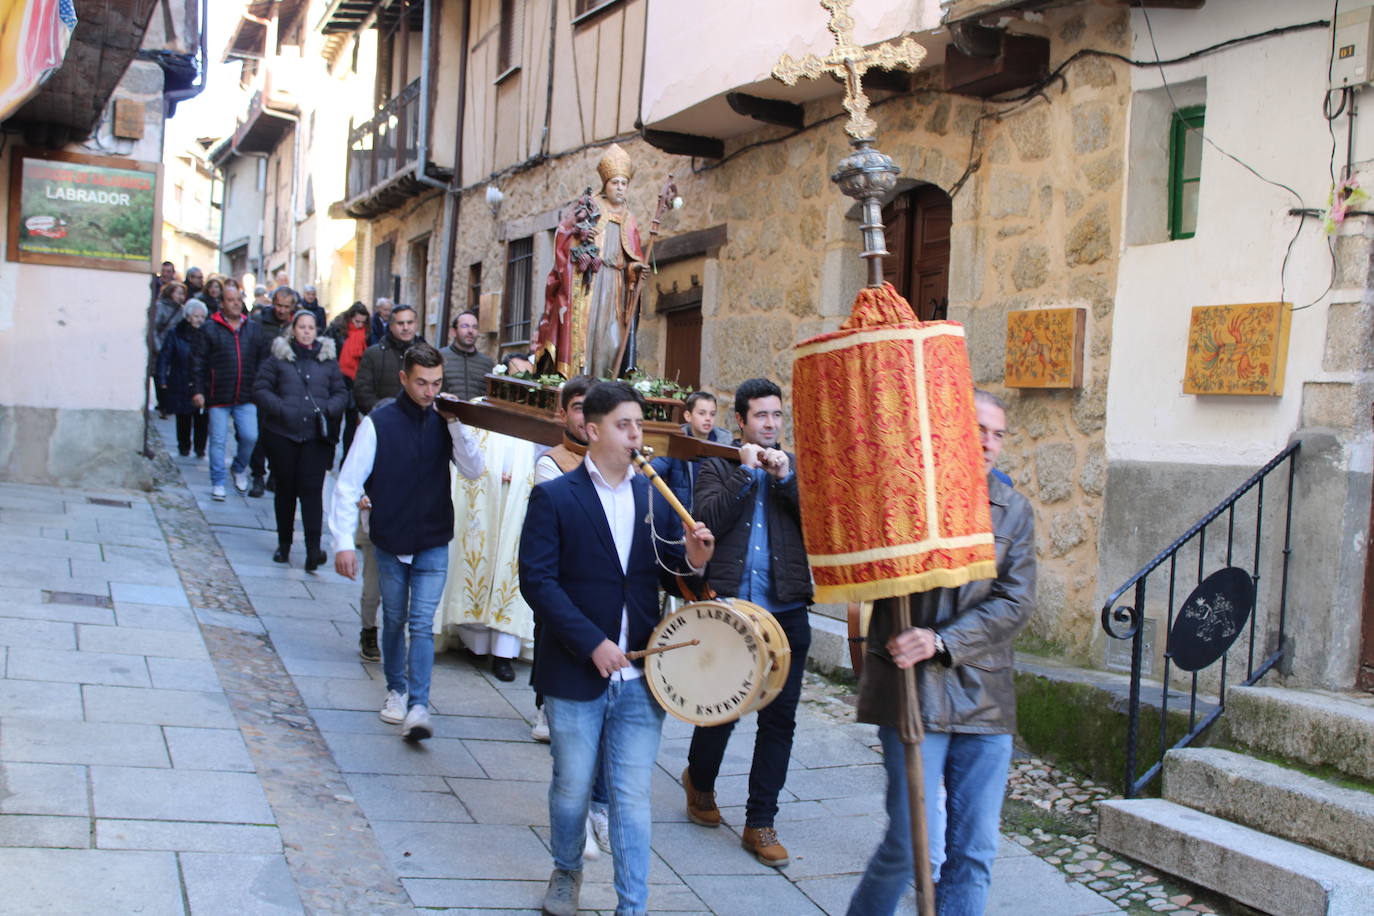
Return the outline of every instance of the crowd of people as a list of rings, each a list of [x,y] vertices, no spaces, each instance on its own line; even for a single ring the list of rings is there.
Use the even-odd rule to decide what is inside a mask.
[[[781,869],[791,860],[777,828],[811,633],[812,578],[802,531],[796,456],[781,446],[786,417],[782,388],[766,377],[743,381],[724,406],[707,390],[686,399],[683,434],[738,448],[738,460],[655,458],[652,465],[698,522],[688,531],[629,460],[643,440],[644,397],[630,384],[575,375],[562,384],[557,415],[563,442],[550,449],[467,426],[434,408],[441,392],[466,400],[485,394],[489,372],[533,372],[533,360],[516,354],[499,364],[478,349],[478,316],[466,311],[453,319],[442,350],[421,338],[415,308],[379,298],[371,312],[359,301],[329,322],[311,287],[297,293],[280,272],[246,312],[244,288],[231,278],[188,270],[184,282],[166,265],[153,290],[151,354],[160,410],[177,416],[177,450],[208,459],[213,499],[224,500],[228,483],[252,497],[264,470],[275,500],[279,563],[289,563],[298,505],[304,534],[306,570],[323,566],[324,482],[342,439],[343,455],[327,516],[337,573],[361,581],[359,654],[382,665],[386,686],[378,715],[412,742],[434,735],[429,706],[436,633],[452,627],[470,655],[502,681],[516,678],[514,660],[529,654],[539,711],[531,735],[550,744],[554,769],[548,795],[553,868],[542,907],[555,916],[577,912],[584,858],[612,854],[619,914],[646,912],[651,851],[650,785],[664,716],[631,652],[643,649],[665,606],[662,591],[688,601],[707,594],[748,601],[769,611],[786,635],[791,653],[789,674],[778,695],[758,713],[740,843],[758,862]],[[976,914],[985,906],[1015,722],[1010,642],[1032,612],[1035,572],[1033,517],[1028,503],[995,468],[1006,426],[1005,404],[986,392],[975,393],[997,551],[997,579],[919,595],[912,628],[897,633],[892,600],[874,606],[860,687],[859,719],[877,725],[887,765],[889,829],[854,893],[850,914],[892,914],[912,877],[912,842],[897,700],[899,670],[919,665],[927,801],[940,914]],[[707,830],[723,824],[714,789],[734,730],[730,724],[695,727],[681,781],[686,818]],[[718,421],[727,405],[736,436]]]

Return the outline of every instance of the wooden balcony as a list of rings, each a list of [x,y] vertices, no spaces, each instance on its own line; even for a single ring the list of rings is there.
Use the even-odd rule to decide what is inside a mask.
[[[418,178],[421,111],[420,81],[416,79],[386,103],[371,119],[350,129],[348,155],[346,212],[355,218],[371,218],[388,211],[432,187]],[[425,173],[430,178],[446,181],[451,177],[451,170],[428,163]]]

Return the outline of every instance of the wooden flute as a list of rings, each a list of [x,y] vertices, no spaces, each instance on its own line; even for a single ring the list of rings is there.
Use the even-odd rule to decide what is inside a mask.
[[[652,466],[649,459],[642,450],[632,449],[631,454],[634,461],[643,473],[660,493],[681,519],[688,533],[696,527],[696,522],[671,489]],[[651,455],[653,450],[645,449]]]

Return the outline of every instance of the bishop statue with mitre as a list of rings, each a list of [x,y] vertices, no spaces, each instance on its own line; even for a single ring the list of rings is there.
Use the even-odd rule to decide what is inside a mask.
[[[636,169],[628,154],[617,144],[612,144],[597,164],[603,190],[594,196],[590,189],[566,212],[555,234],[555,265],[546,282],[545,308],[535,336],[533,352],[541,371],[553,370],[566,377],[583,373],[602,378],[614,378],[635,361],[634,347],[625,345],[633,330],[636,281],[646,265],[639,228],[627,204],[628,187]]]

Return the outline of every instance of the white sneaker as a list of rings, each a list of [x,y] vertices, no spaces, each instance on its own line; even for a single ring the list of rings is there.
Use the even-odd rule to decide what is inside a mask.
[[[421,741],[430,738],[433,732],[429,711],[425,705],[413,705],[406,714],[402,726],[402,737],[408,741]]]
[[[384,705],[378,714],[381,720],[390,724],[399,724],[407,717],[406,694],[393,691],[389,691]]]
[[[249,488],[249,476],[247,471],[234,472],[233,477],[235,488],[241,493],[247,492]]]
[[[588,822],[597,846],[604,852],[611,854],[611,844],[609,834],[609,819],[608,812],[594,807],[589,810]]]
[[[550,733],[546,715],[544,710],[541,706],[537,711],[535,723],[531,727],[531,736],[533,740],[543,743],[550,743]]]
[[[589,815],[586,825],[586,835],[583,854],[584,860],[595,860],[600,858],[600,850],[594,835],[592,822]]]
[[[226,488],[222,485],[217,485],[212,487],[212,491],[211,496],[213,501],[217,501],[222,502],[226,500]]]

